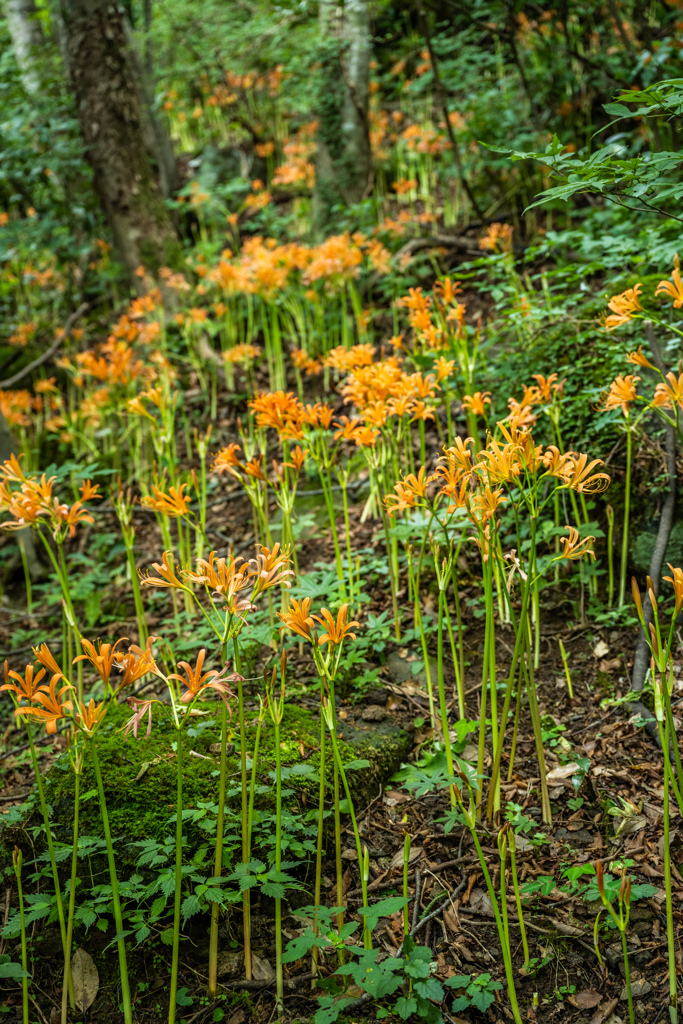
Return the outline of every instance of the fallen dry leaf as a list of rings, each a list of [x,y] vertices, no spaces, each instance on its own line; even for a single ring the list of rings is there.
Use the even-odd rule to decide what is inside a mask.
[[[391,869],[397,868],[402,866],[404,856],[403,849],[399,849],[394,856],[390,864]],[[411,847],[409,857],[409,864],[413,863],[423,855],[423,848],[418,846],[414,847]]]
[[[608,1001],[598,1008],[598,1009],[591,1019],[589,1024],[602,1024],[617,1006],[618,1000],[615,998]]]
[[[607,643],[603,640],[599,640],[595,646],[593,650],[593,654],[596,659],[600,659],[605,658],[609,651],[609,647]]]
[[[484,890],[478,888],[473,890],[470,896],[470,906],[473,911],[491,917],[495,916],[490,898]]]
[[[562,782],[581,771],[578,764],[572,762],[572,763],[552,769],[547,775],[547,781],[550,783]]]
[[[574,1006],[579,1009],[589,1009],[593,1008],[599,1004],[602,998],[601,993],[590,989],[585,989],[573,995],[568,995],[568,1001]]]
[[[99,990],[99,975],[95,964],[90,954],[80,946],[73,955],[71,962],[71,967],[74,991],[74,999],[77,1006],[84,1014],[92,1004]]]

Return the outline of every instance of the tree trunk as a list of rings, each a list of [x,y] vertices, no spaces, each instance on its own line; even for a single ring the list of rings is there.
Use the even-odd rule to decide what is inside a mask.
[[[5,0],[5,14],[14,52],[20,71],[23,85],[29,95],[34,96],[40,91],[40,78],[36,58],[36,51],[45,43],[34,0]]]
[[[156,183],[144,141],[139,93],[126,44],[123,12],[109,0],[60,0],[66,32],[67,55],[83,138],[94,173],[94,185],[120,254],[134,282],[140,282],[133,272],[141,265],[154,277],[162,266],[177,264],[180,254],[180,245],[168,211]]]
[[[334,25],[335,5],[328,0],[321,0],[319,18],[321,38],[320,87],[317,108],[318,126],[316,172],[316,222],[321,229],[330,218],[332,207],[340,202],[348,205],[359,202],[365,196],[371,181],[372,163],[368,120],[369,68],[371,48],[368,0],[345,0],[341,24]]]

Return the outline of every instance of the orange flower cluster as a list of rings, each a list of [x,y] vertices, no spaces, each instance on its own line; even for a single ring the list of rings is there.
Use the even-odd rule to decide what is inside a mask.
[[[38,409],[35,397],[27,390],[18,390],[16,391],[0,391],[0,410],[9,427],[27,427],[31,425],[32,419],[30,414]]]
[[[380,429],[392,415],[398,417],[411,416],[412,420],[432,419],[434,415],[427,403],[433,400],[440,386],[434,373],[424,376],[418,372],[408,374],[401,367],[395,357],[367,365],[356,366],[341,389],[346,403],[355,405],[365,425]]]
[[[610,331],[630,321],[636,312],[643,311],[639,298],[643,286],[639,283],[632,288],[627,290],[619,295],[612,296],[607,307],[613,312],[604,318],[603,323],[604,330]]]
[[[218,557],[216,551],[211,551],[207,559],[197,559],[195,572],[188,569],[176,570],[172,562],[172,552],[163,552],[162,563],[153,563],[152,567],[159,576],[140,575],[143,585],[161,588],[172,588],[191,591],[191,584],[203,586],[211,590],[225,602],[226,608],[230,614],[243,619],[248,612],[255,609],[255,601],[260,594],[271,588],[279,585],[289,588],[294,574],[290,567],[289,549],[280,550],[280,546],[277,542],[272,549],[261,547],[259,555],[245,563],[240,556]]]
[[[313,158],[317,147],[315,140],[318,124],[314,121],[303,126],[290,138],[285,141],[283,147],[284,161],[276,169],[272,179],[272,185],[288,187],[297,185],[312,189],[315,183],[315,169]]]
[[[43,474],[39,480],[24,474],[16,458],[13,454],[0,468],[0,510],[7,512],[11,518],[0,525],[4,529],[15,530],[31,527],[39,528],[42,523],[47,522],[56,540],[64,540],[67,534],[73,538],[78,525],[84,522],[93,523],[94,519],[82,502],[99,498],[98,485],[91,485],[89,480],[80,486],[81,499],[70,506],[60,502],[53,493],[55,477],[48,478]],[[12,485],[19,485],[14,490]]]
[[[434,496],[446,498],[448,515],[458,508],[466,508],[476,522],[484,523],[493,517],[498,506],[507,500],[502,487],[524,486],[528,475],[557,478],[561,486],[583,493],[597,493],[606,489],[610,481],[608,474],[595,470],[604,463],[600,460],[589,460],[587,455],[574,452],[561,453],[556,446],[550,445],[545,450],[534,442],[531,432],[514,421],[510,424],[498,423],[504,440],[490,439],[486,448],[475,454],[473,438],[457,439],[454,445],[446,449],[438,461],[435,473],[427,477],[425,466],[417,473],[406,476],[394,486],[395,493],[385,496],[385,507],[390,514],[403,511],[425,501],[430,483],[439,482]]]
[[[457,296],[461,289],[459,282],[446,278],[435,283],[432,296],[424,294],[420,287],[409,289],[409,294],[398,299],[397,306],[409,310],[409,324],[418,340],[432,350],[438,350],[447,344],[446,328],[454,330],[457,337],[464,327],[465,305],[459,302]]]
[[[504,252],[511,252],[513,244],[513,229],[511,225],[497,222],[491,224],[484,235],[479,239],[479,249],[483,251]]]
[[[16,330],[8,337],[8,344],[17,346],[24,347],[35,337],[38,325],[35,321],[26,322],[18,324]]]

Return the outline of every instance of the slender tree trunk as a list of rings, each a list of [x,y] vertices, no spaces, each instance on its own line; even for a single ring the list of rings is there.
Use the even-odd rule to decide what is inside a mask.
[[[36,58],[36,51],[44,45],[44,37],[34,0],[5,0],[4,10],[15,56],[19,67],[24,87],[29,95],[36,95],[40,89],[40,78]]]
[[[316,223],[322,229],[329,219],[332,207],[340,202],[348,205],[359,202],[367,192],[371,181],[372,165],[368,119],[369,91],[369,68],[371,49],[369,9],[368,0],[344,0],[342,23],[335,23],[335,4],[327,0],[320,0],[319,21],[321,39],[320,84],[317,107],[318,131],[318,149],[316,165]]]
[[[144,142],[139,92],[126,43],[123,12],[110,0],[60,0],[66,32],[67,55],[83,138],[93,171],[96,191],[121,256],[134,282],[139,282],[133,273],[141,264],[154,277],[162,266],[177,264],[180,252],[179,242],[168,211],[156,183]]]

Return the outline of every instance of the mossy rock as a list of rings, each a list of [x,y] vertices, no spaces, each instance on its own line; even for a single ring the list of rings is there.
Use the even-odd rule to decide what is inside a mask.
[[[144,736],[144,726],[137,737],[124,740],[122,730],[131,713],[126,704],[112,706],[96,740],[112,834],[117,840],[117,858],[135,860],[140,850],[136,844],[151,840],[161,842],[174,833],[177,789],[176,752],[177,733],[163,714],[155,717],[150,738]],[[216,803],[218,797],[221,723],[214,704],[199,704],[198,714],[183,731],[183,806],[186,816],[184,834],[188,845],[186,856],[208,839],[193,819],[192,810]],[[381,784],[400,764],[411,747],[409,736],[390,720],[355,729],[340,725],[340,753],[345,764],[366,759],[370,766],[349,771],[349,783],[357,812],[370,802]],[[286,705],[280,735],[281,765],[294,770],[284,784],[284,808],[299,819],[317,807],[320,736],[320,716],[292,703]],[[52,809],[53,832],[57,842],[71,844],[74,794],[74,776],[67,753],[58,758],[45,779],[46,798]],[[262,727],[257,772],[256,816],[266,821],[274,811],[274,729],[267,715]],[[238,820],[241,803],[238,723],[234,717],[228,728],[226,831]],[[92,760],[86,757],[81,779],[80,836],[102,836],[103,831]],[[256,710],[247,708],[248,778],[257,727]],[[332,779],[332,753],[328,735],[326,746],[325,773],[329,793]],[[14,834],[0,835],[0,843],[9,847],[17,840]]]

